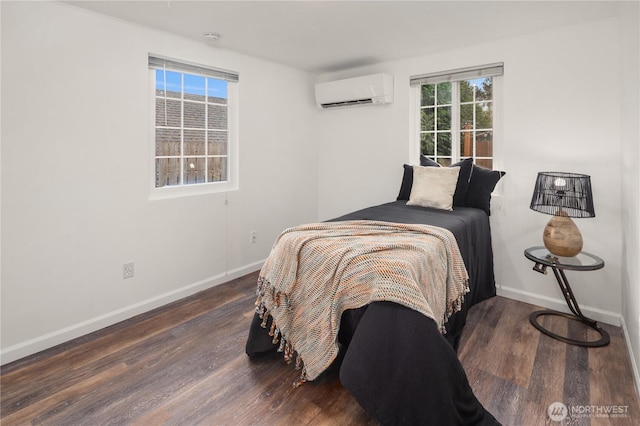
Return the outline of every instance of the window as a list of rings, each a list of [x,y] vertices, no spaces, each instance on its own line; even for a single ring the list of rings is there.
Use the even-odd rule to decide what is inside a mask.
[[[199,185],[223,185],[227,190],[230,183],[234,183],[236,170],[236,132],[234,127],[237,99],[235,86],[238,80],[238,73],[186,63],[155,56],[149,56],[149,64],[154,84],[154,101],[153,105],[154,125],[154,188],[181,187]]]
[[[494,64],[481,67],[463,69],[440,73],[411,77],[411,85],[419,88],[419,137],[420,153],[435,160],[443,166],[447,166],[467,158],[473,158],[475,164],[489,169],[493,169],[494,113],[494,77],[502,74],[503,64]]]

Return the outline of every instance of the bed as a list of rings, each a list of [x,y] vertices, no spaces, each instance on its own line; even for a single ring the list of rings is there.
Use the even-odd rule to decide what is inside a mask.
[[[465,301],[446,314],[442,321],[396,300],[375,300],[365,305],[341,311],[336,341],[339,351],[328,371],[339,369],[340,382],[351,393],[361,406],[382,424],[435,424],[442,425],[499,424],[475,397],[457,357],[456,352],[469,308],[495,295],[495,288],[488,202],[494,186],[503,174],[478,168],[467,161],[464,169],[458,165],[451,166],[457,169],[450,209],[411,203],[413,189],[420,181],[413,182],[414,171],[432,166],[428,163],[419,168],[405,165],[401,189],[397,200],[353,212],[327,221],[332,226],[367,223],[414,228],[429,225],[446,230],[455,237],[458,250],[468,274],[468,288],[463,292]],[[285,357],[294,360],[294,348],[283,346],[284,338],[278,342],[278,329],[269,312],[257,312],[252,321],[246,346],[246,354],[253,356],[279,349],[284,351]],[[478,180],[475,188],[471,185],[473,173]],[[480,203],[469,202],[476,196]],[[433,175],[428,180],[433,185]]]

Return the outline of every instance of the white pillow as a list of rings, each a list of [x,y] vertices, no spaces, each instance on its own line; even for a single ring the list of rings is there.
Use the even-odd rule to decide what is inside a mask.
[[[433,167],[413,166],[413,183],[409,200],[406,204],[410,205],[440,209],[445,210],[453,210],[453,195],[456,188],[460,167]]]

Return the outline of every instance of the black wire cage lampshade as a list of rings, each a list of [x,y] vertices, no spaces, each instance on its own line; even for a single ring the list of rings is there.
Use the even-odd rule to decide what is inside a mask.
[[[578,228],[571,218],[586,218],[595,217],[590,176],[582,174],[559,172],[539,172],[536,181],[530,206],[533,210],[553,216],[546,225],[543,234],[544,245],[551,253],[557,256],[572,257],[580,253],[583,246],[582,236]]]

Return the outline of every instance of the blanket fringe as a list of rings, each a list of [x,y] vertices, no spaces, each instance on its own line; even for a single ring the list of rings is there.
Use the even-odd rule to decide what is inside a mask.
[[[301,376],[298,380],[293,383],[293,387],[296,388],[300,387],[303,384],[307,381],[306,372],[306,371],[307,370],[303,369]]]
[[[300,378],[293,383],[293,387],[297,388],[303,384],[308,380],[302,357],[296,352],[292,344],[286,340],[272,316],[272,322],[268,334],[272,339],[274,345],[280,343],[277,352],[283,353],[283,359],[287,364],[291,364],[295,360],[295,370],[301,370]],[[274,301],[278,307],[282,301],[287,301],[286,296],[279,292],[273,292],[273,288],[269,284],[266,279],[260,277],[258,281],[257,298],[255,305],[255,311],[262,320],[261,327],[266,329],[270,313],[263,300],[266,293],[270,288],[274,295]]]
[[[445,311],[445,315],[444,320],[440,327],[440,331],[442,335],[447,334],[446,324],[451,316],[456,313],[460,311],[465,300],[465,295],[470,292],[467,281],[464,291],[459,297],[452,301]]]

